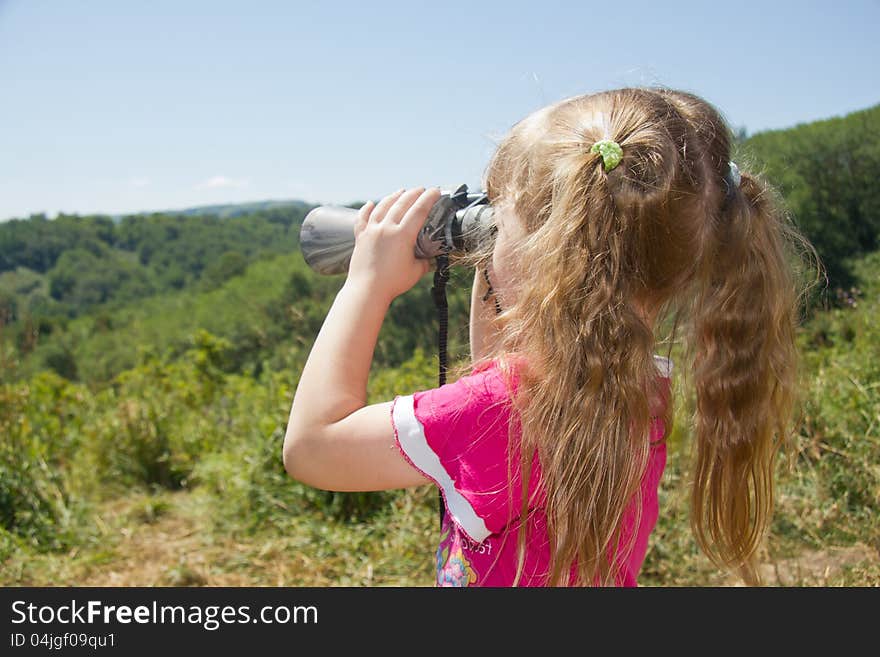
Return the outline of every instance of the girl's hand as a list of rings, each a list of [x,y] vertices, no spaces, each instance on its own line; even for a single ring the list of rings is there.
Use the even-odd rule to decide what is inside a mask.
[[[412,288],[431,268],[431,260],[415,258],[414,251],[417,237],[426,220],[429,211],[442,195],[438,187],[401,190],[385,197],[376,205],[370,200],[360,210],[354,227],[355,245],[350,262],[347,281],[365,285],[374,293],[388,302]]]

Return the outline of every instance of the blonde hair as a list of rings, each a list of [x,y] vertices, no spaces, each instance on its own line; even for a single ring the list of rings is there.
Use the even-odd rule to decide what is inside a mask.
[[[621,525],[628,507],[641,508],[640,485],[648,463],[651,410],[661,394],[654,357],[655,331],[638,310],[646,308],[685,327],[685,361],[692,367],[697,404],[693,420],[696,446],[691,521],[697,544],[716,565],[736,570],[748,584],[759,584],[754,557],[772,517],[774,455],[786,438],[797,396],[799,369],[795,337],[807,254],[816,252],[791,223],[781,198],[769,184],[741,164],[741,184],[727,201],[724,174],[732,153],[730,131],[717,109],[691,93],[656,87],[618,89],[566,99],[537,111],[516,124],[498,146],[486,170],[485,187],[492,205],[509,204],[523,223],[525,236],[513,246],[515,278],[523,283],[492,323],[498,336],[480,362],[497,359],[510,386],[513,354],[528,362],[511,403],[520,431],[522,486],[518,540],[519,562],[515,586],[522,576],[526,542],[527,494],[534,455],[540,461],[551,552],[548,585],[566,585],[575,562],[578,585],[615,583],[623,565],[612,556],[633,546],[622,544]],[[620,165],[608,172],[591,146],[602,138],[617,141],[624,151]],[[483,267],[492,256],[490,250],[470,255],[469,263]],[[670,401],[662,418],[667,436],[674,418]]]

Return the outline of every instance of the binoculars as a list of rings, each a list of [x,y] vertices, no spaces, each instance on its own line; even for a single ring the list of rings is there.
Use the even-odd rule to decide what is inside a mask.
[[[441,195],[429,212],[424,225],[419,233],[415,247],[415,257],[432,260],[442,254],[450,255],[450,261],[456,253],[468,253],[484,247],[494,234],[495,228],[492,209],[485,192],[469,193],[467,185],[463,184],[453,191],[441,189]],[[358,209],[336,206],[320,206],[311,210],[305,218],[300,231],[300,247],[306,263],[317,273],[330,275],[346,273],[355,244],[354,225],[358,215]]]

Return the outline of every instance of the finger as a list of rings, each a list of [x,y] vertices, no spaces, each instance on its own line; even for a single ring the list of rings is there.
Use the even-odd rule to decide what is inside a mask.
[[[411,225],[416,232],[421,229],[425,221],[430,210],[439,199],[441,195],[439,188],[433,187],[422,192],[420,195],[407,211],[399,223],[404,227],[409,228]]]
[[[388,220],[393,223],[399,223],[404,215],[412,205],[419,197],[425,188],[420,187],[408,190],[398,198],[388,212],[386,216]]]
[[[368,221],[371,212],[376,205],[371,201],[367,201],[359,210],[357,219],[354,226],[355,236],[362,230]]]
[[[391,206],[405,190],[401,189],[388,195],[382,199],[372,212],[370,216],[370,223],[377,223],[381,221]]]

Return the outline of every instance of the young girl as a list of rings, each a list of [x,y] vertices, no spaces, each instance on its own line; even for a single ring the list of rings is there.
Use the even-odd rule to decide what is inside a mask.
[[[517,123],[497,148],[484,181],[498,230],[490,253],[477,253],[471,312],[471,370],[450,384],[366,406],[366,386],[376,338],[391,301],[411,288],[432,266],[412,255],[416,237],[440,191],[436,188],[402,190],[360,208],[350,269],[310,353],[294,397],[282,454],[289,475],[309,485],[335,491],[368,491],[436,484],[443,495],[446,509],[437,556],[438,585],[635,585],[658,514],[658,490],[672,418],[670,357],[654,353],[659,325],[668,318],[686,327],[685,362],[691,364],[696,394],[692,524],[698,544],[717,565],[737,570],[748,583],[757,583],[754,558],[771,519],[774,457],[789,428],[798,378],[795,331],[801,294],[798,245],[812,248],[789,222],[772,187],[731,163],[730,131],[714,107],[693,94],[661,88],[629,88],[573,97],[543,108]]]

